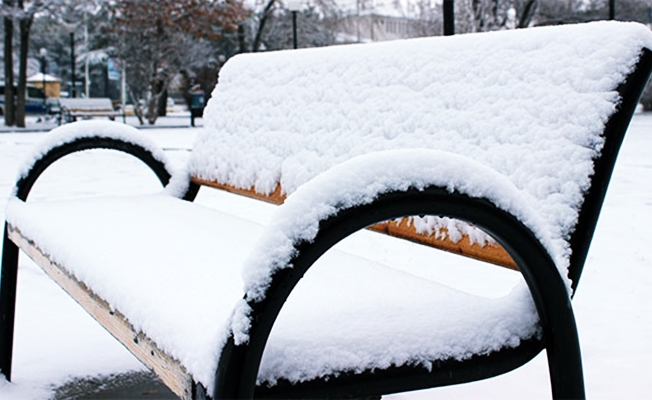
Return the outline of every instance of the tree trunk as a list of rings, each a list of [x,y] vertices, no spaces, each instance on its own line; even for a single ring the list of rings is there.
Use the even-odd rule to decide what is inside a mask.
[[[518,28],[527,28],[531,22],[534,17],[538,4],[538,0],[528,0],[525,6],[521,16],[518,24]]]
[[[244,24],[242,21],[238,26],[237,35],[239,46],[239,53],[246,53],[246,52],[245,29]]]
[[[150,93],[147,106],[146,119],[150,125],[154,125],[157,119],[160,115],[160,106],[162,99],[164,93],[166,93],[167,87],[167,82],[158,75],[158,73],[155,73],[150,84]]]
[[[252,47],[252,52],[256,52],[259,50],[262,40],[262,34],[267,20],[269,16],[271,10],[276,0],[270,0],[265,7],[261,16],[260,21],[254,40]]]
[[[6,17],[4,19],[4,31],[5,35],[4,48],[5,89],[5,98],[4,117],[6,126],[15,126],[15,105],[14,100],[15,96],[14,85],[13,58],[13,19]],[[13,0],[3,0],[3,4],[9,7],[13,7]]]
[[[161,80],[158,81],[158,86],[157,90],[158,94],[157,99],[157,117],[165,117],[167,114],[167,100],[168,98],[167,85]]]
[[[25,127],[26,86],[29,42],[29,38],[31,27],[33,20],[33,16],[29,16],[20,20],[20,37],[19,72],[17,90],[16,117],[16,126],[21,127]],[[22,6],[22,1],[18,4]]]
[[[150,125],[154,125],[158,116],[157,113],[157,97],[154,91],[156,90],[152,88],[147,104],[147,108],[146,117],[147,121]]]
[[[134,109],[134,113],[138,119],[141,126],[144,125],[143,114],[139,99],[140,98],[136,97],[132,89],[129,89],[129,94],[131,98],[133,105]]]

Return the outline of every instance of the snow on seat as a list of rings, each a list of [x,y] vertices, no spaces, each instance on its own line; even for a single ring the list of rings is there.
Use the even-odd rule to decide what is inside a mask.
[[[176,359],[200,383],[211,388],[220,348],[230,329],[232,309],[245,295],[241,268],[263,230],[261,225],[164,195],[134,198],[118,197],[59,202],[23,202],[12,199],[7,208],[8,223],[20,227],[20,234],[38,243],[41,251],[106,301],[112,309],[120,311],[133,326],[135,332],[144,332],[165,352]],[[272,384],[279,378],[297,381],[313,379],[337,371],[363,370],[407,363],[429,365],[435,360],[468,354],[486,353],[539,334],[536,312],[531,302],[518,300],[524,293],[517,292],[504,298],[492,299],[474,296],[436,283],[335,249],[322,260],[328,268],[314,268],[297,289],[280,318],[270,339],[260,371],[260,381]],[[434,303],[447,305],[433,309]]]

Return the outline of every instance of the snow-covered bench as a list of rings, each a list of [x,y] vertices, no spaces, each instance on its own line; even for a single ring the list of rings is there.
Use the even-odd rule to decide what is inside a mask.
[[[60,98],[61,116],[63,122],[69,122],[76,121],[77,118],[107,117],[112,120],[118,116],[123,116],[122,112],[114,109],[111,99],[107,98]]]
[[[0,371],[10,378],[18,248],[23,250],[182,398],[297,397],[362,397],[473,381],[497,375],[522,365],[546,348],[554,397],[584,397],[580,351],[570,299],[577,286],[621,141],[652,68],[652,34],[642,24],[602,23],[238,56],[226,63],[205,114],[205,128],[194,147],[187,174],[171,175],[164,153],[125,125],[94,121],[66,125],[53,131],[20,173],[14,195],[7,207],[0,296]],[[331,247],[350,234],[379,222],[375,229],[437,245],[454,246],[463,239],[477,246],[473,257],[482,258],[483,248],[506,252],[525,281],[503,298],[491,299],[465,293],[410,272],[409,264],[400,270]],[[49,165],[67,154],[91,148],[108,148],[130,153],[148,164],[167,188],[159,195],[26,203],[32,184]],[[267,227],[193,202],[201,183],[282,203]],[[454,251],[469,253],[470,244]]]

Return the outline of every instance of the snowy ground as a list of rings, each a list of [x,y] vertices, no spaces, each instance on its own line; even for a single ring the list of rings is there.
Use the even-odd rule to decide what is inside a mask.
[[[648,359],[652,354],[652,249],[650,242],[652,218],[652,114],[637,114],[623,146],[580,285],[574,303],[582,347],[588,398],[652,399],[652,383],[649,379]],[[13,383],[0,380],[0,399],[40,399],[53,397],[57,387],[79,378],[100,378],[144,370],[143,366],[106,333],[32,263],[23,256],[20,267]],[[35,189],[31,198],[58,198],[107,192],[156,191],[157,187],[150,173],[130,159],[101,152],[71,156],[47,174]],[[395,395],[397,399],[454,398],[550,398],[545,355],[541,355],[529,364],[507,375],[481,382],[452,387]],[[0,131],[0,209],[4,217],[4,205],[11,189],[21,158],[46,132],[14,133]],[[266,221],[273,206],[216,192],[204,191],[199,201],[255,220]],[[183,164],[197,130],[177,127],[173,129],[147,129],[142,132],[160,143],[176,163]],[[379,243],[373,233],[359,237],[352,247],[372,257],[379,252],[393,253],[385,242]],[[450,281],[464,286],[468,280],[463,269],[451,271]],[[483,278],[474,284],[480,292],[492,282]],[[447,262],[449,256],[442,254],[441,258]],[[498,280],[505,281],[505,273]]]
[[[115,118],[116,122],[121,122],[144,129],[177,128],[191,127],[191,121],[189,112],[180,111],[178,112],[168,113],[167,117],[159,117],[154,125],[149,125],[146,121],[144,125],[140,125],[139,120],[133,115]],[[25,122],[26,124],[25,128],[8,127],[0,123],[0,133],[17,132],[25,132],[30,133],[50,130],[58,126],[57,120],[52,117],[47,117],[43,118],[37,115],[28,115]],[[203,126],[203,118],[196,118],[195,123],[197,127]]]

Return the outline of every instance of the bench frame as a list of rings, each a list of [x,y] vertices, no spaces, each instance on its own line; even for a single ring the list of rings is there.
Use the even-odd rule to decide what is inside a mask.
[[[103,101],[106,100],[107,104],[107,108],[98,108],[80,105],[79,106],[71,107],[65,104],[68,100],[72,100],[74,101],[79,100],[79,103],[83,103],[84,99],[62,99],[63,103],[60,108],[60,122],[66,122],[66,123],[75,121],[77,117],[83,118],[100,117],[107,117],[111,120],[113,120],[117,117],[121,116],[124,118],[124,112],[114,110],[110,98],[90,98],[89,100]]]
[[[547,352],[553,398],[585,398],[580,349],[571,300],[566,286],[550,256],[530,230],[514,217],[485,199],[471,197],[439,187],[430,187],[423,190],[411,189],[383,194],[371,203],[344,209],[320,222],[320,228],[315,241],[295,243],[296,254],[292,260],[293,268],[280,269],[273,274],[269,290],[262,301],[244,298],[253,311],[249,342],[237,346],[231,336],[221,354],[216,374],[215,398],[284,397],[363,397],[468,382],[499,375],[526,363],[545,348]],[[504,348],[486,355],[477,355],[465,360],[448,359],[434,362],[432,370],[414,364],[360,373],[348,373],[296,384],[282,381],[272,388],[256,387],[256,379],[264,348],[275,320],[291,291],[312,264],[338,241],[367,226],[393,218],[422,214],[450,216],[472,223],[492,235],[507,251],[523,275],[533,297],[541,321],[542,337],[523,341],[517,348]],[[622,100],[604,128],[605,142],[601,157],[594,162],[595,171],[579,213],[579,220],[569,240],[572,249],[569,270],[573,293],[577,287],[621,143],[643,89],[652,70],[652,52],[644,49],[634,70],[617,90]],[[125,152],[140,159],[153,170],[163,185],[169,183],[170,175],[161,163],[147,150],[114,138],[82,138],[54,148],[35,163],[32,168],[16,185],[16,196],[25,202],[33,184],[47,167],[60,158],[72,153],[93,148],[106,148]],[[0,291],[0,372],[10,379],[12,354],[16,285],[19,249],[9,237],[9,227],[5,224]],[[192,382],[188,397],[205,398],[205,388]],[[183,199],[193,201],[200,186],[191,181]]]

